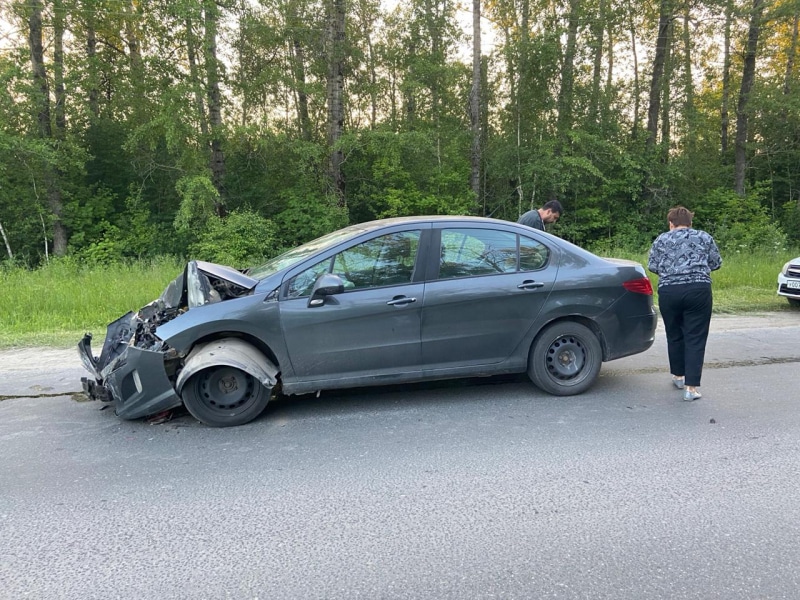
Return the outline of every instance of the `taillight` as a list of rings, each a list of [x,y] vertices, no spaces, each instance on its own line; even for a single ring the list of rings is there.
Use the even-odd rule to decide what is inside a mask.
[[[649,278],[645,277],[640,277],[642,278],[627,281],[623,283],[623,287],[629,291],[647,295],[653,295],[653,288]]]

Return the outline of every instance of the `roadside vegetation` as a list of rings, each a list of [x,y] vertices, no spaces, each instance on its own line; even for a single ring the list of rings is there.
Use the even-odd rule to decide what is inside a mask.
[[[179,274],[184,265],[183,261],[173,258],[162,258],[155,260],[113,263],[106,265],[90,265],[70,259],[51,260],[46,266],[33,270],[17,267],[0,267],[0,303],[2,314],[0,321],[0,347],[21,346],[50,346],[67,347],[77,343],[85,332],[92,332],[98,343],[103,341],[107,324],[131,310],[137,310],[159,296],[169,282]]]
[[[159,296],[168,283],[178,275],[184,266],[183,260],[171,257],[157,259],[94,265],[72,259],[51,260],[47,265],[34,270],[20,267],[0,266],[0,348],[45,346],[68,347],[76,344],[85,332],[92,332],[95,338],[94,348],[98,352],[105,333],[106,325],[130,310],[137,310]],[[733,252],[723,255],[724,267],[713,274],[715,313],[727,313],[791,310],[787,302],[775,294],[777,273],[785,262],[798,255],[800,251],[774,252]],[[646,252],[609,251],[600,254],[646,263]],[[650,274],[655,289],[658,277]]]

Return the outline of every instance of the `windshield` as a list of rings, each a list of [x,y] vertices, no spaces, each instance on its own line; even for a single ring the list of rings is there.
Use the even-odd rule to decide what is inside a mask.
[[[284,269],[302,261],[312,255],[329,247],[333,246],[346,239],[368,229],[357,224],[328,234],[288,251],[272,259],[261,265],[253,267],[246,271],[246,275],[255,279],[262,280]]]

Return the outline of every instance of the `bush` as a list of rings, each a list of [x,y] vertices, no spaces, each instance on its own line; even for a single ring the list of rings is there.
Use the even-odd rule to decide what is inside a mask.
[[[290,190],[283,194],[287,208],[275,216],[273,220],[277,228],[276,235],[279,240],[279,245],[287,248],[291,248],[316,238],[347,225],[348,217],[347,208],[337,207],[332,198],[325,198],[319,199],[311,194],[307,195],[296,190]]]
[[[211,218],[206,223],[206,228],[189,247],[191,258],[228,265],[238,268],[243,268],[271,257],[277,254],[276,227],[272,222],[249,210],[233,211],[225,218]]]
[[[732,252],[747,250],[752,251],[777,252],[785,250],[788,244],[787,236],[780,227],[771,221],[761,201],[765,189],[761,186],[757,186],[744,198],[729,189],[717,189],[710,192],[697,203],[699,207],[695,214],[695,226],[712,234],[721,250]]]

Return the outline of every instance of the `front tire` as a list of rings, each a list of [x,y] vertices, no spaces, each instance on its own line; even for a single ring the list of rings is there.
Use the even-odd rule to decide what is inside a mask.
[[[211,427],[224,427],[242,425],[258,417],[265,409],[269,401],[271,390],[251,375],[237,368],[225,365],[217,365],[202,370],[191,376],[182,389],[182,399],[188,411],[198,420]]]
[[[597,336],[587,327],[575,322],[564,321],[549,325],[537,337],[529,356],[528,375],[535,385],[544,391],[557,396],[577,395],[584,392],[592,386],[599,373],[602,361],[602,349]]]
[[[792,298],[787,298],[788,301],[791,307],[800,307],[800,299]]]

